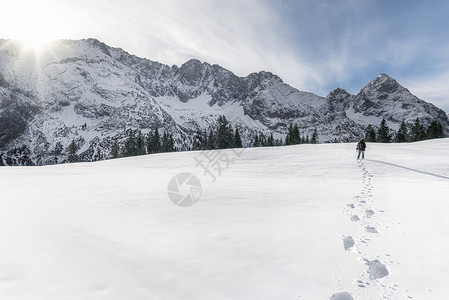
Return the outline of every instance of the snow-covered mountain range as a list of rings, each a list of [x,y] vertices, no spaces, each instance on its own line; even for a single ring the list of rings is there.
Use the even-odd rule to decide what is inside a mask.
[[[324,97],[298,90],[285,83],[276,75],[263,71],[240,77],[221,67],[192,59],[180,66],[171,66],[132,55],[119,48],[114,48],[94,39],[81,40],[59,40],[50,44],[38,54],[23,48],[20,43],[9,40],[0,40],[0,149],[2,153],[2,164],[48,164],[63,161],[69,145],[74,139],[79,147],[82,160],[88,161],[109,158],[113,139],[124,140],[126,129],[139,129],[144,133],[157,128],[173,133],[177,147],[185,150],[190,143],[194,132],[207,130],[214,125],[219,115],[225,115],[240,131],[246,146],[256,132],[273,133],[276,138],[284,138],[290,123],[297,123],[303,136],[309,135],[316,127],[320,142],[352,141],[362,136],[368,124],[378,126],[383,117],[392,130],[397,130],[402,119],[410,126],[417,117],[426,125],[436,119],[443,125],[445,134],[449,136],[449,122],[445,113],[433,105],[419,99],[386,74],[380,74],[354,96],[339,88]],[[20,161],[20,157],[26,155],[28,162]],[[8,157],[15,157],[9,163],[4,160]],[[63,151],[54,151],[57,144]]]

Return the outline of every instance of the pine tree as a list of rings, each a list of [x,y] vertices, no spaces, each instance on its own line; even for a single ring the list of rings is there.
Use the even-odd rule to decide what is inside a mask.
[[[147,152],[148,154],[159,153],[161,150],[161,140],[158,128],[156,126],[154,133],[150,131],[147,137]]]
[[[199,131],[197,131],[193,139],[192,145],[191,149],[194,150],[204,150],[203,145],[204,142],[203,139],[204,138],[201,132]]]
[[[176,151],[174,137],[173,139],[173,134],[170,134],[169,136],[169,140],[168,149],[171,151],[169,152],[174,152]]]
[[[161,138],[159,132],[158,127],[156,127],[155,132],[154,132],[152,141],[153,151],[152,153],[159,153],[161,150]]]
[[[231,148],[233,145],[233,135],[232,128],[229,122],[226,118],[225,116],[219,116],[218,121],[217,129],[215,139],[215,148],[218,149],[224,149]]]
[[[207,130],[203,131],[205,132],[199,132],[198,135],[200,147],[200,150],[206,150],[209,142],[209,138],[207,134]]]
[[[285,140],[285,145],[291,145],[292,143],[291,138],[293,129],[293,125],[291,123],[289,126]]]
[[[136,155],[145,155],[146,153],[145,141],[144,137],[141,132],[140,129],[137,135],[136,142]]]
[[[421,123],[419,119],[420,118],[417,118],[414,123],[410,130],[407,140],[410,142],[414,142],[424,140],[426,137],[426,132],[423,125]]]
[[[209,133],[209,135],[207,139],[206,148],[206,150],[211,150],[215,148],[215,136],[214,131],[211,130]]]
[[[117,139],[114,139],[114,142],[111,148],[110,158],[115,159],[113,158],[118,158],[119,156],[119,148],[118,144]]]
[[[265,135],[261,132],[259,132],[259,143],[261,147],[263,147],[267,145],[267,139]]]
[[[137,147],[135,134],[133,130],[131,129],[129,130],[128,131],[128,136],[125,142],[125,143],[122,155],[124,157],[134,156],[137,155]]]
[[[59,155],[61,154],[63,150],[63,146],[61,142],[59,140],[56,144],[54,149],[53,152],[54,155]]]
[[[267,142],[266,146],[273,146],[275,145],[274,136],[273,138],[273,133],[271,133],[267,140]]]
[[[166,131],[164,131],[162,139],[161,148],[161,152],[173,152],[174,150],[174,143],[173,136]]]
[[[377,137],[376,141],[382,143],[390,143],[391,141],[391,137],[389,128],[386,123],[386,121],[387,120],[383,119],[382,120],[377,133]]]
[[[209,136],[207,132],[207,130],[205,130],[203,134],[202,132],[200,135],[201,136],[200,140],[201,150],[207,150],[209,146],[210,142],[209,141]]]
[[[294,144],[300,144],[301,142],[301,140],[298,126],[297,125],[296,123],[293,127],[292,138],[293,145]]]
[[[75,140],[72,140],[71,144],[69,145],[68,150],[69,154],[68,155],[68,159],[69,163],[79,162],[79,157],[77,154],[78,149],[78,145],[76,144]]]
[[[300,144],[301,142],[300,134],[299,133],[299,129],[296,123],[295,125],[290,124],[289,126],[287,135],[285,141],[285,145],[291,145]]]
[[[430,125],[427,130],[427,131],[426,135],[427,139],[431,139],[440,138],[444,137],[443,127],[442,126],[438,121],[434,120]]]
[[[253,141],[252,146],[255,147],[260,147],[259,135],[257,134],[256,134]]]
[[[376,133],[372,125],[368,125],[367,130],[365,136],[366,143],[367,142],[376,142]]]
[[[149,154],[154,153],[153,140],[153,133],[150,131],[147,136],[146,140],[147,152]]]
[[[310,143],[315,144],[319,143],[318,142],[318,135],[316,127],[313,132],[312,137],[310,141]]]
[[[169,147],[168,143],[169,145],[169,140],[168,135],[166,131],[165,130],[162,136],[161,147],[161,152],[169,152],[168,145]]]
[[[63,150],[63,146],[61,142],[59,140],[56,144],[54,150],[49,153],[54,155],[53,160],[54,158],[54,164],[57,164],[59,159],[58,159],[61,154]]]
[[[242,142],[242,141],[238,128],[236,128],[234,134],[233,143],[233,147],[236,148],[241,148],[243,147]]]
[[[408,133],[407,130],[404,120],[403,119],[396,135],[395,140],[396,143],[401,143],[406,142]]]

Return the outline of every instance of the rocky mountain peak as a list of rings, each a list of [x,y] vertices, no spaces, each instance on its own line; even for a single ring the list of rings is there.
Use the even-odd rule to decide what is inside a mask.
[[[384,73],[380,73],[377,77],[370,81],[370,83],[363,88],[362,91],[363,92],[371,91],[375,91],[379,93],[396,93],[394,92],[405,90],[405,88],[400,85],[397,81],[388,75]]]
[[[253,73],[249,74],[245,79],[247,80],[248,84],[250,90],[256,89],[259,86],[265,86],[275,84],[283,84],[283,82],[281,78],[274,74],[270,72],[264,71],[259,71],[261,72]]]
[[[175,77],[176,78],[180,80],[182,82],[188,85],[195,85],[199,84],[199,83],[204,76],[204,72],[207,65],[200,62],[199,60],[195,59],[191,59],[183,64],[177,71]]]
[[[93,38],[90,38],[86,40],[87,44],[88,44],[98,49],[105,54],[109,56],[112,56],[110,52],[111,47],[110,47],[104,43],[98,40]]]
[[[326,98],[334,100],[342,100],[347,98],[351,96],[345,89],[340,88],[336,88],[327,95]]]
[[[196,59],[191,59],[181,65],[180,69],[182,69],[190,71],[197,71],[203,69],[203,65],[209,65],[206,63],[203,64],[200,60]]]

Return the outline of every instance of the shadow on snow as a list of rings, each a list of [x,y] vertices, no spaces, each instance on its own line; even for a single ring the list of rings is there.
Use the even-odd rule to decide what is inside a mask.
[[[414,169],[399,165],[383,161],[367,159],[367,161],[369,161],[379,163],[396,167],[419,173],[436,177],[444,179],[449,180],[449,177],[432,173],[424,171],[422,171]]]

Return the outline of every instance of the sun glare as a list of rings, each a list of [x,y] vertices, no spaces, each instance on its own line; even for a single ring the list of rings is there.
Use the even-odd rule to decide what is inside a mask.
[[[9,2],[5,11],[9,11],[10,15],[6,14],[0,24],[14,24],[3,28],[6,33],[4,37],[19,40],[26,50],[33,50],[37,52],[41,50],[51,41],[63,37],[67,34],[66,21],[62,18],[63,14],[55,3],[48,0],[40,1],[29,1],[19,0]]]
[[[32,50],[36,52],[38,52],[42,50],[49,42],[53,40],[53,38],[51,38],[40,36],[26,36],[18,38],[26,50]]]

